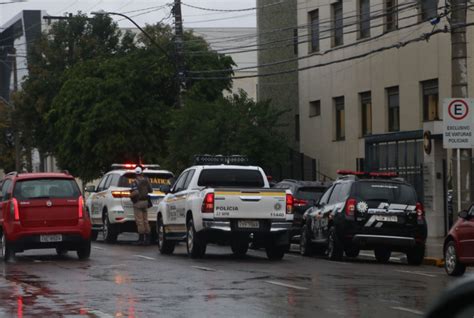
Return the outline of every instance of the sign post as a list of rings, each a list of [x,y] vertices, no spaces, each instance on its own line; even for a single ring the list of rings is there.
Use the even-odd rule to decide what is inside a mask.
[[[474,112],[474,99],[445,99],[443,107],[444,111],[443,122],[443,146],[447,149],[457,149],[457,191],[458,211],[461,210],[461,161],[461,149],[467,149],[474,148],[474,125],[472,113]]]

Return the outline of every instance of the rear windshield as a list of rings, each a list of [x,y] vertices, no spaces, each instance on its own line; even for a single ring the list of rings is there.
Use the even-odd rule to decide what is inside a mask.
[[[152,186],[152,188],[157,189],[164,185],[171,185],[171,183],[173,176],[171,173],[144,173],[144,174],[149,180]],[[136,177],[137,176],[133,173],[127,173],[120,177],[119,183],[118,186],[121,187],[131,187]]]
[[[264,187],[264,180],[260,171],[256,170],[232,169],[206,169],[201,172],[199,177],[198,186],[213,187],[239,187],[260,188]]]
[[[22,180],[17,182],[14,189],[13,196],[19,200],[49,199],[60,198],[77,198],[81,195],[79,188],[74,180],[68,179],[46,179]]]
[[[326,190],[326,188],[322,187],[304,187],[299,189],[296,195],[298,199],[311,200],[318,201],[319,199]]]
[[[417,198],[416,193],[413,187],[405,184],[392,183],[386,182],[358,182],[353,188],[353,194],[357,199],[371,202],[380,202],[413,205],[417,204]]]

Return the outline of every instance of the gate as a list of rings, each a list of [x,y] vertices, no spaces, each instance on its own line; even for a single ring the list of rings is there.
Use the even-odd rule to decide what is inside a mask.
[[[423,162],[424,158],[423,147],[423,130],[413,131],[392,133],[370,136],[365,138],[365,171],[380,171],[395,172],[406,181],[414,186],[420,201],[424,202],[423,179]]]

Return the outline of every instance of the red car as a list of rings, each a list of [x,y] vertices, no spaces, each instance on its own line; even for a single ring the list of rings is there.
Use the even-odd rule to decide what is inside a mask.
[[[459,217],[457,221],[451,229],[446,238],[444,244],[445,270],[450,276],[461,276],[465,271],[467,265],[474,265],[474,204],[469,209],[459,212]]]
[[[0,232],[1,236],[0,247],[0,256],[6,261],[12,259],[16,253],[31,249],[55,248],[59,256],[71,250],[77,251],[79,259],[88,259],[91,251],[91,222],[86,210],[81,192],[73,176],[68,173],[28,173],[20,174],[13,172],[6,175],[0,182]]]

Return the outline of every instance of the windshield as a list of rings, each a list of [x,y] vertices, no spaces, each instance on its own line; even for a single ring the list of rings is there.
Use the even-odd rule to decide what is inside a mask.
[[[359,200],[367,201],[370,207],[374,207],[374,203],[378,203],[382,202],[399,204],[414,205],[417,203],[417,197],[414,188],[408,185],[388,182],[357,182],[353,189],[353,195]]]
[[[169,173],[144,173],[144,174],[149,180],[153,189],[160,189],[161,186],[166,185],[171,185],[171,179],[173,178],[173,174]],[[137,176],[133,173],[128,173],[120,177],[119,183],[118,187],[131,187],[136,177]]]
[[[298,199],[311,200],[313,200],[317,202],[324,192],[325,192],[326,188],[316,187],[303,187],[298,190],[297,195],[296,195]]]
[[[259,188],[264,187],[264,180],[262,174],[257,170],[231,169],[207,169],[202,171],[199,177],[198,186],[213,187],[240,187]]]
[[[36,179],[32,180],[27,180],[19,181],[16,183],[13,195],[19,200],[49,199],[60,198],[72,198],[77,199],[80,195],[80,191],[75,181],[70,179]]]

